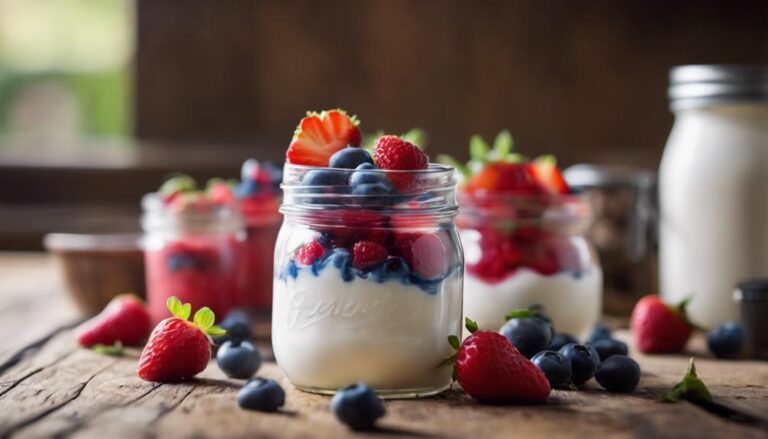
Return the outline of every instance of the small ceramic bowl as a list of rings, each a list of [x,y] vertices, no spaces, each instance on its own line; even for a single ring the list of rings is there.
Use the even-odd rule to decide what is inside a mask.
[[[139,246],[139,234],[73,234],[53,233],[45,236],[44,243],[47,250],[55,256],[63,276],[68,293],[82,312],[87,315],[94,315],[101,311],[114,296],[126,293],[132,293],[145,298],[145,283],[143,254]]]

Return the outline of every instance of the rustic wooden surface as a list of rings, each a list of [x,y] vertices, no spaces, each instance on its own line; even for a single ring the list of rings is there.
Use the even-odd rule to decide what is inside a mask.
[[[79,318],[66,299],[49,258],[36,255],[0,255],[0,437],[22,438],[57,437],[207,437],[341,437],[353,434],[336,421],[328,409],[329,398],[302,393],[293,389],[273,362],[267,362],[258,374],[277,379],[287,391],[286,408],[275,415],[239,410],[234,396],[242,382],[226,379],[214,364],[196,379],[182,384],[153,384],[139,380],[134,373],[139,350],[131,350],[122,358],[102,356],[76,346],[70,325]],[[380,424],[383,430],[367,434],[373,437],[588,437],[715,437],[768,438],[768,430],[725,420],[687,402],[672,405],[655,402],[658,394],[678,381],[686,367],[688,355],[647,357],[635,354],[644,371],[639,389],[631,395],[608,394],[592,383],[580,392],[555,391],[547,404],[532,406],[482,406],[473,402],[456,389],[432,399],[386,402],[387,414]],[[706,357],[701,337],[693,341],[691,355],[696,356],[699,373],[719,402],[758,416],[768,415],[768,362],[720,361]]]

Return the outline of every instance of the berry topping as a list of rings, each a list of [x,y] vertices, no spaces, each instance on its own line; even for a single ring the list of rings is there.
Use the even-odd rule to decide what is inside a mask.
[[[137,296],[129,295],[120,295],[113,298],[100,314],[81,324],[77,329],[77,342],[84,347],[90,347],[97,344],[104,345],[112,345],[118,342],[124,345],[139,345],[147,338],[151,329],[150,316],[142,301]]]
[[[300,122],[294,134],[293,139],[286,153],[286,159],[288,163],[300,165],[328,167],[330,158],[333,154],[349,145],[356,147],[360,145],[362,138],[358,127],[359,123],[355,116],[350,117],[342,110],[329,110],[318,113],[309,113]]]
[[[451,344],[459,347],[455,360],[455,369],[456,377],[464,390],[472,397],[483,402],[539,402],[545,400],[551,392],[551,387],[544,373],[526,358],[503,336],[495,332],[487,331],[476,331],[477,324],[467,318],[467,328],[473,333],[458,346],[458,339],[449,340]]]
[[[165,202],[168,203],[179,194],[187,192],[191,192],[197,190],[197,185],[194,179],[188,175],[178,174],[166,180],[161,186],[158,192],[159,192]]]
[[[570,192],[569,187],[556,163],[554,156],[542,156],[533,161],[531,170],[535,180],[550,194],[566,194]]]
[[[211,357],[211,351],[208,335],[217,336],[226,334],[224,330],[214,325],[215,317],[214,313],[207,307],[200,308],[195,314],[193,322],[187,321],[192,311],[189,303],[183,305],[177,297],[169,297],[167,305],[173,316],[161,321],[152,332],[139,360],[138,375],[142,380],[157,382],[171,382],[191,378],[204,370]]]
[[[373,164],[373,160],[367,151],[358,147],[348,147],[338,151],[331,156],[329,160],[329,167],[333,168],[354,169],[363,164]]]
[[[382,169],[391,170],[418,170],[427,169],[429,161],[427,155],[417,146],[397,136],[389,135],[379,137],[374,144],[374,160],[376,165]]]
[[[628,355],[628,348],[626,343],[610,338],[605,339],[600,339],[589,343],[588,346],[592,347],[598,354],[601,361],[604,361],[614,355]]]
[[[260,367],[262,360],[260,353],[250,342],[237,340],[224,342],[218,350],[216,356],[216,361],[220,369],[230,378],[243,379],[251,378]]]
[[[338,390],[331,400],[330,406],[332,411],[341,422],[347,425],[353,430],[362,431],[373,429],[377,420],[385,415],[385,410],[384,405],[374,391],[364,384],[358,383]]]
[[[295,260],[299,263],[305,265],[310,265],[323,255],[325,251],[324,247],[317,241],[315,240],[305,244],[296,251]]]
[[[220,205],[226,205],[231,204],[236,199],[233,191],[234,183],[225,181],[220,179],[213,179],[208,182],[206,192],[210,200],[214,203]]]
[[[237,398],[239,406],[244,409],[257,411],[272,412],[276,411],[285,404],[285,392],[281,386],[272,379],[259,378],[255,378],[248,381],[238,393]]]
[[[571,343],[566,345],[558,352],[570,361],[572,373],[571,380],[576,385],[581,385],[593,377],[596,369],[600,361],[597,353],[592,349],[586,346]]]
[[[518,350],[525,358],[530,358],[536,354],[548,348],[550,344],[552,335],[551,325],[545,320],[537,316],[531,311],[526,309],[512,311],[506,315],[507,321],[498,332],[508,339]]]
[[[687,319],[685,309],[689,300],[685,300],[675,307],[668,306],[656,296],[649,295],[640,299],[633,310],[630,321],[630,325],[635,338],[635,344],[640,351],[646,353],[669,353],[682,351],[687,343],[693,328]]]
[[[387,259],[388,255],[387,249],[382,245],[376,242],[370,241],[360,241],[355,243],[352,250],[352,267],[359,269],[367,269],[375,266]]]
[[[745,335],[743,330],[739,324],[732,322],[727,322],[721,326],[710,331],[707,338],[707,343],[710,350],[716,357],[723,358],[729,358],[736,357],[741,353],[745,340]]]
[[[436,279],[442,277],[448,270],[448,265],[447,248],[440,236],[436,234],[426,233],[412,233],[398,233],[395,237],[395,246],[398,252],[406,261],[416,274],[425,279]]]
[[[557,351],[547,350],[537,353],[531,360],[545,375],[553,388],[557,388],[568,389],[572,387],[571,376],[572,373],[570,361]]]
[[[311,170],[305,174],[301,185],[308,186],[342,186],[347,184],[347,176],[345,173],[332,170]]]
[[[613,355],[599,365],[595,374],[596,381],[605,389],[611,392],[618,392],[627,393],[633,391],[639,382],[641,373],[640,367],[636,361],[624,355]]]

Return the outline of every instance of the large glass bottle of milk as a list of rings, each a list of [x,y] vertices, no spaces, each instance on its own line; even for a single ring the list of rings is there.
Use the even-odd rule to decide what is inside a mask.
[[[673,68],[670,75],[669,97],[675,120],[662,160],[659,178],[660,204],[660,285],[662,296],[673,303],[690,296],[689,313],[692,322],[705,327],[712,327],[724,321],[738,319],[737,306],[731,296],[738,282],[750,278],[768,276],[768,66],[692,65]]]

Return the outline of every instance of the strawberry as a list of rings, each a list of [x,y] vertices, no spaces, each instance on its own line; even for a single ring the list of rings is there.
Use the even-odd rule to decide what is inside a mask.
[[[331,156],[336,152],[350,145],[356,147],[360,145],[362,138],[361,133],[358,127],[359,122],[355,116],[348,116],[346,112],[337,109],[325,111],[318,113],[309,113],[300,121],[286,154],[287,163],[302,165],[327,167]]]
[[[471,192],[480,190],[490,192],[501,192],[514,195],[530,196],[539,194],[543,191],[537,182],[533,173],[531,165],[523,163],[508,163],[500,162],[496,163],[486,164],[483,169],[468,180],[466,185],[466,189]]]
[[[570,192],[570,189],[557,165],[553,156],[543,156],[538,158],[531,163],[532,172],[535,179],[549,194],[566,194]]]
[[[110,345],[119,342],[124,345],[140,345],[147,337],[151,329],[150,316],[143,302],[137,297],[130,294],[115,296],[100,314],[81,324],[77,330],[77,342],[84,347],[90,347],[97,344]]]
[[[387,170],[421,170],[427,168],[429,160],[426,154],[417,146],[397,136],[389,135],[378,137],[374,144],[374,161],[379,168]]]
[[[478,401],[494,403],[511,402],[541,402],[547,399],[551,391],[551,387],[544,373],[514,347],[505,336],[493,331],[478,331],[476,322],[466,318],[466,326],[471,334],[460,345],[456,336],[449,337],[449,343],[458,350],[455,359],[455,376],[464,391]]]
[[[214,313],[207,307],[200,308],[195,314],[193,322],[188,321],[191,311],[190,303],[184,304],[176,297],[169,297],[167,305],[173,316],[162,321],[154,328],[139,360],[138,375],[142,380],[157,382],[171,382],[191,378],[205,369],[211,357],[210,336],[218,336],[225,335],[226,331],[214,325],[215,317]]]
[[[406,232],[404,233],[397,233],[395,237],[395,248],[398,254],[403,257],[413,270],[417,274],[425,279],[436,279],[441,277],[447,272],[449,263],[447,256],[447,248],[443,240],[438,234],[432,233],[424,233]]]
[[[352,251],[352,267],[359,269],[366,269],[374,266],[387,259],[388,255],[387,249],[382,245],[376,242],[370,241],[359,241],[354,244]]]
[[[305,244],[296,251],[295,258],[298,263],[305,265],[311,265],[314,261],[323,256],[325,250],[322,244],[315,240]]]
[[[165,204],[169,204],[181,194],[195,191],[197,188],[197,184],[193,178],[184,174],[178,174],[169,178],[163,183],[158,191],[162,198]]]
[[[210,181],[206,190],[208,196],[212,203],[222,206],[231,204],[236,200],[231,186],[222,180],[216,179]]]
[[[664,353],[679,352],[683,350],[692,332],[692,326],[688,320],[685,311],[689,299],[682,301],[679,305],[672,307],[661,301],[657,296],[647,295],[639,300],[632,313],[630,323],[634,335],[636,347],[642,352],[649,353]]]

